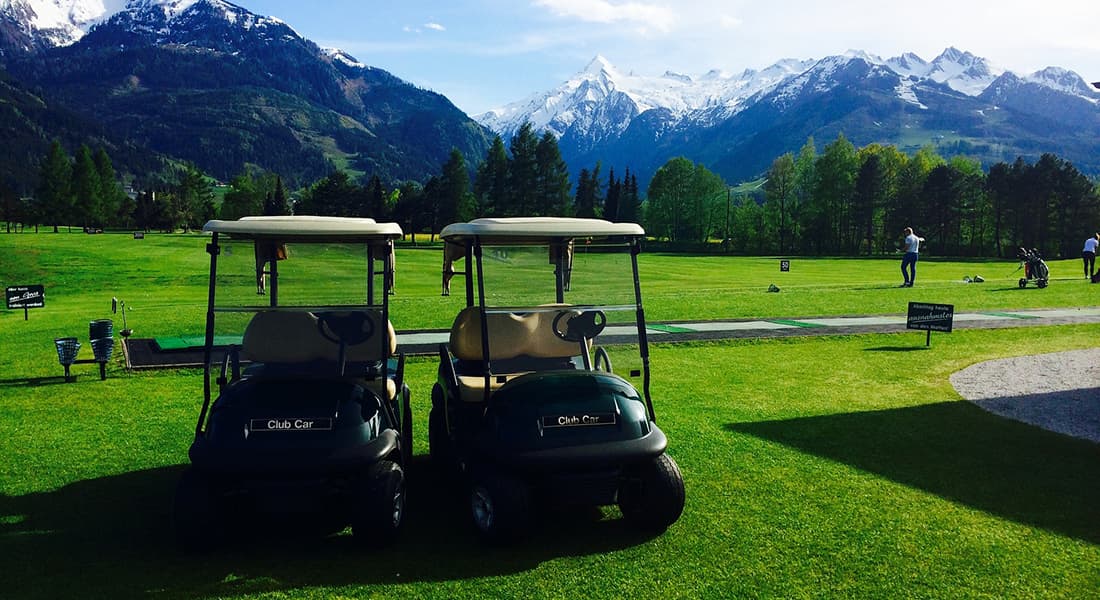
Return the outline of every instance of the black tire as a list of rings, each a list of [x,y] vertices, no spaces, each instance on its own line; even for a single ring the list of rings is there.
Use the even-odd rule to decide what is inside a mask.
[[[454,450],[447,429],[442,407],[434,405],[430,411],[428,427],[429,431],[429,453],[434,467],[442,471],[449,471],[454,468]]]
[[[221,514],[213,488],[208,478],[197,472],[192,468],[187,468],[178,481],[173,502],[172,513],[173,529],[176,543],[179,548],[188,552],[208,551],[219,544],[222,531]]]
[[[618,503],[625,519],[646,531],[661,533],[677,520],[682,513],[685,502],[685,489],[682,476],[675,461],[666,454],[661,454],[652,461],[628,470],[626,478],[619,490]]]
[[[355,493],[352,515],[352,532],[357,541],[371,545],[391,543],[397,539],[403,525],[406,507],[406,492],[404,472],[400,465],[392,461],[382,460],[370,468],[360,481]]]
[[[1046,279],[1038,279],[1036,283],[1037,287],[1041,289],[1046,288],[1048,284],[1048,280]]]
[[[1021,289],[1025,288],[1027,284],[1027,279],[1025,278],[1020,278],[1018,284]]]
[[[469,494],[471,517],[478,536],[484,541],[491,544],[506,544],[518,541],[530,531],[530,493],[528,487],[522,482],[514,478],[488,473],[475,476],[471,484]]]
[[[411,462],[413,455],[413,428],[411,407],[409,402],[410,396],[410,392],[407,386],[402,386],[403,388],[398,395],[402,398],[401,409],[401,442],[403,466],[407,467]]]

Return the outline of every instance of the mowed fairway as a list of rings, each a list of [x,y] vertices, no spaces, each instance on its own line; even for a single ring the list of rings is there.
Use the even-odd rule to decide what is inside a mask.
[[[173,486],[184,465],[202,394],[201,371],[126,372],[116,358],[103,382],[92,365],[76,365],[77,383],[62,385],[52,338],[74,334],[87,344],[88,320],[108,317],[112,295],[129,304],[128,323],[142,337],[201,333],[208,259],[202,236],[42,234],[0,235],[0,284],[45,284],[46,309],[0,312],[0,596],[15,598],[102,597],[680,598],[761,597],[1094,597],[1100,586],[1100,446],[989,415],[957,397],[947,378],[953,371],[993,358],[1097,346],[1100,325],[967,330],[936,336],[929,350],[921,333],[652,345],[656,412],[687,483],[687,505],[682,519],[660,537],[640,537],[618,521],[618,511],[546,511],[531,539],[512,549],[485,548],[476,541],[457,497],[438,484],[427,460],[426,421],[436,364],[426,357],[409,363],[416,430],[407,527],[399,544],[387,549],[357,548],[348,536],[290,538],[291,522],[260,517],[231,527],[232,545],[203,556],[182,555],[172,547],[169,511]],[[1077,260],[1049,261],[1054,279],[1047,290],[1017,289],[1014,261],[921,261],[915,289],[900,289],[897,259],[793,259],[791,273],[780,273],[778,259],[643,254],[640,260],[649,319],[810,317],[823,315],[904,313],[908,300],[956,304],[956,312],[1100,305],[1100,285],[1086,285]],[[439,250],[398,250],[398,294],[391,299],[397,329],[447,327],[463,299],[439,297]],[[341,278],[339,259],[294,253],[290,257],[331,276],[334,290]],[[602,257],[578,254],[575,276],[583,289],[585,267],[598,267]],[[961,283],[977,273],[988,279],[984,284]],[[783,288],[777,295],[764,292],[770,282]]]

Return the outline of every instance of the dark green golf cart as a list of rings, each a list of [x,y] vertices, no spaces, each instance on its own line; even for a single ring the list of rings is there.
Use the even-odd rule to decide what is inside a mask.
[[[173,511],[176,539],[184,549],[207,549],[227,537],[299,535],[302,531],[337,532],[350,525],[356,538],[371,543],[393,541],[402,525],[405,508],[405,470],[410,456],[412,431],[408,388],[403,381],[403,357],[396,355],[396,337],[389,319],[389,292],[393,279],[393,242],[402,235],[399,225],[364,219],[313,217],[251,217],[233,221],[208,222],[210,270],[204,353],[204,396],[189,454],[191,464],[178,482]],[[244,333],[239,342],[215,349],[215,340]],[[342,268],[320,272],[314,264],[321,258]]]
[[[453,224],[444,228],[444,296],[453,277],[464,277],[466,307],[456,315],[448,343],[441,345],[438,383],[433,387],[429,429],[431,458],[465,487],[475,528],[487,541],[511,541],[528,531],[536,511],[547,506],[618,505],[624,517],[645,530],[660,532],[676,521],[684,508],[684,483],[675,461],[666,453],[667,439],[658,427],[650,394],[649,348],[636,259],[645,233],[639,225],[590,219],[542,218],[499,218]],[[629,380],[641,381],[641,393]]]

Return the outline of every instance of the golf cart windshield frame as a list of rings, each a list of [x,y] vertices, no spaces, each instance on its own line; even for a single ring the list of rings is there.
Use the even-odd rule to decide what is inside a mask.
[[[197,437],[202,434],[212,400],[211,367],[214,343],[216,314],[270,311],[298,312],[380,310],[384,333],[378,342],[382,345],[381,378],[387,379],[391,342],[389,335],[389,289],[393,282],[394,268],[393,260],[394,242],[404,234],[396,223],[377,223],[373,219],[305,216],[269,216],[265,217],[245,217],[235,221],[212,220],[204,225],[203,231],[212,235],[205,251],[210,255],[206,321],[203,358],[204,380],[204,398],[195,433]],[[366,304],[315,306],[283,306],[279,304],[278,285],[278,260],[270,260],[270,277],[269,304],[246,306],[217,306],[216,299],[218,257],[222,249],[222,236],[235,240],[251,241],[253,245],[266,244],[278,246],[288,243],[308,244],[339,243],[364,246],[366,250]],[[382,277],[381,294],[377,291],[375,280]],[[375,260],[384,264],[379,272],[375,267]]]
[[[650,419],[656,420],[650,392],[650,366],[648,341],[637,259],[645,233],[641,226],[633,223],[616,223],[595,219],[551,218],[528,218],[477,219],[468,223],[450,224],[439,234],[445,243],[444,258],[465,258],[466,270],[449,272],[464,277],[467,307],[479,306],[482,350],[482,364],[485,374],[485,389],[489,390],[492,371],[489,347],[488,314],[508,312],[548,312],[561,310],[553,307],[491,307],[486,304],[483,255],[483,248],[487,246],[527,246],[549,247],[554,260],[555,300],[557,304],[565,304],[567,248],[576,240],[598,240],[601,245],[609,247],[619,246],[630,253],[635,305],[593,305],[571,306],[570,309],[634,310],[643,376],[643,395]]]

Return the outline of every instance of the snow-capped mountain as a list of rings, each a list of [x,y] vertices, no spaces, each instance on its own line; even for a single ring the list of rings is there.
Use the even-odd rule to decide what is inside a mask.
[[[35,49],[70,45],[83,37],[91,28],[125,7],[127,0],[0,0],[0,30],[0,50],[5,46],[18,50],[27,51]]]
[[[1068,128],[1086,158],[1100,128],[1100,94],[1075,73],[1054,67],[1028,75],[1016,75],[968,52],[949,47],[930,62],[911,52],[887,59],[857,50],[816,60],[786,59],[759,71],[748,69],[732,75],[716,69],[701,75],[666,72],[658,77],[625,72],[600,55],[561,86],[475,117],[507,140],[525,122],[557,134],[563,156],[574,171],[597,162],[630,168],[641,177],[653,171],[669,158],[681,155],[700,160],[732,178],[759,174],[776,155],[799,148],[809,135],[825,141],[843,130],[853,142],[912,143],[923,138],[929,144],[948,138],[956,139],[957,152],[980,150],[987,161],[1016,158],[998,155],[1041,146],[1036,140],[1054,137],[1049,120]]]
[[[548,130],[561,137],[580,128],[590,133],[591,142],[625,130],[631,120],[641,114],[654,109],[664,110],[673,121],[696,116],[703,112],[733,115],[743,103],[754,95],[809,67],[813,62],[793,60],[782,61],[761,71],[748,69],[736,75],[714,70],[697,77],[668,71],[657,78],[621,72],[604,57],[596,56],[583,70],[557,88],[474,117],[494,131],[511,134],[529,120],[537,130]]]
[[[191,161],[212,175],[227,180],[247,168],[257,167],[281,174],[285,180],[301,183],[317,180],[339,163],[387,181],[426,180],[447,158],[452,147],[474,160],[488,149],[488,132],[441,95],[416,87],[383,70],[367,66],[341,50],[323,50],[279,19],[259,15],[224,0],[75,0],[0,0],[6,10],[0,33],[17,31],[27,43],[21,48],[12,45],[0,64],[6,73],[29,89],[41,90],[54,104],[62,104],[111,133],[127,136],[119,145],[129,144],[179,160]],[[72,36],[63,44],[45,44],[35,23],[71,26]],[[49,7],[74,17],[35,22]]]

